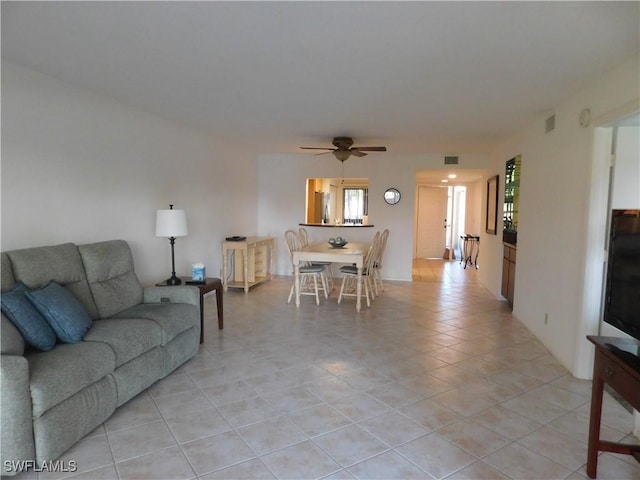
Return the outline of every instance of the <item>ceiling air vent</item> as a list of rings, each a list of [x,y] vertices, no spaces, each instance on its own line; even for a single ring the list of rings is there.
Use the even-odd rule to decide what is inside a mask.
[[[554,114],[550,116],[545,120],[545,133],[549,133],[555,129],[555,114]]]
[[[447,165],[457,165],[459,162],[459,157],[457,156],[445,156],[444,159],[444,164]]]

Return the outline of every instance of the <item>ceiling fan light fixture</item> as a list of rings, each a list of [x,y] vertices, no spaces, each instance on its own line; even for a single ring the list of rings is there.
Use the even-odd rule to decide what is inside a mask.
[[[388,150],[383,146],[372,146],[352,147],[353,143],[353,139],[349,137],[335,137],[332,142],[335,148],[313,147],[300,147],[301,149],[310,150],[325,150],[325,152],[316,154],[321,155],[331,152],[339,161],[344,163],[351,155],[358,157],[363,157],[368,154],[364,152],[385,152]]]
[[[343,162],[348,159],[351,153],[350,151],[346,150],[334,150],[333,153],[336,158],[340,161]]]

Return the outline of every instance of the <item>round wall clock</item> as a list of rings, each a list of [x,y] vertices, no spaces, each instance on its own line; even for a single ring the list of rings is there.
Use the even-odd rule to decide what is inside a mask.
[[[387,204],[392,205],[399,203],[401,196],[401,195],[398,189],[394,188],[388,188],[384,193],[384,199]]]

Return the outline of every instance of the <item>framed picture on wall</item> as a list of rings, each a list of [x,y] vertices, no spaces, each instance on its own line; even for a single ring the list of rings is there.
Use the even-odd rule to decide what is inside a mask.
[[[487,188],[486,193],[487,197],[486,208],[486,233],[496,235],[497,227],[497,218],[498,196],[499,175],[495,175],[487,180]]]

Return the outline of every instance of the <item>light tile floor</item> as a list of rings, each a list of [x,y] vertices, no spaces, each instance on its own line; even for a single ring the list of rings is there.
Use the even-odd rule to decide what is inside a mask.
[[[225,330],[218,332],[215,314],[215,296],[206,297],[205,342],[195,358],[117,410],[112,417],[63,456],[78,462],[77,479],[155,478],[160,479],[309,479],[584,479],[591,382],[574,379],[511,314],[505,303],[497,300],[475,281],[475,272],[452,262],[437,262],[446,269],[426,276],[417,263],[415,272],[423,282],[385,282],[385,291],[371,306],[356,314],[353,298],[337,306],[334,295],[317,307],[312,299],[303,297],[300,309],[286,301],[292,279],[280,278],[254,288],[248,295],[238,290],[225,293]],[[605,401],[603,438],[638,442],[629,433],[633,419],[629,413],[607,394]],[[640,479],[640,466],[630,457],[605,453],[599,457],[599,479]],[[64,475],[40,474],[39,479],[59,478]],[[36,478],[33,472],[19,478]],[[423,267],[436,272],[436,266]]]

